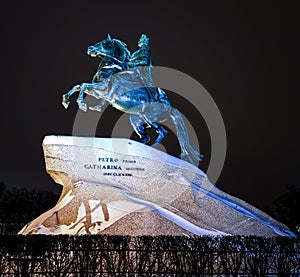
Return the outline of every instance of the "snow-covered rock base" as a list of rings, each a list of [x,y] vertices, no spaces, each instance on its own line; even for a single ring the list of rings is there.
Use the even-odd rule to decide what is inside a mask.
[[[100,234],[123,235],[208,235],[212,236],[221,235],[294,236],[285,225],[279,223],[266,214],[245,202],[218,189],[212,184],[201,170],[186,162],[138,142],[126,139],[108,138],[88,138],[60,136],[46,136],[43,142],[43,146],[47,171],[55,181],[63,186],[62,194],[56,206],[38,217],[24,227],[18,234]]]

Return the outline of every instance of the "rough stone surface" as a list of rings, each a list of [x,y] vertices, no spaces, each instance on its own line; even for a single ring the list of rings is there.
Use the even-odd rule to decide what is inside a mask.
[[[286,227],[251,205],[220,190],[211,184],[203,172],[190,164],[155,149],[131,140],[118,139],[64,137],[48,136],[44,138],[43,146],[47,171],[55,181],[63,186],[63,192],[56,206],[26,225],[19,233],[24,234],[99,234],[122,235],[254,235],[260,236],[291,235]],[[191,186],[192,182],[197,188]]]

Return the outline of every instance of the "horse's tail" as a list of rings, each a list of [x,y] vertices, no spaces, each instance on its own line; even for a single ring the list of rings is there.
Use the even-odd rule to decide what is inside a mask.
[[[188,131],[184,122],[183,118],[177,108],[172,107],[171,115],[170,115],[175,126],[178,139],[181,149],[182,153],[181,154],[181,158],[186,157],[189,162],[197,166],[198,166],[200,160],[200,163],[203,159],[203,155],[193,147],[190,143],[189,137],[188,135]]]

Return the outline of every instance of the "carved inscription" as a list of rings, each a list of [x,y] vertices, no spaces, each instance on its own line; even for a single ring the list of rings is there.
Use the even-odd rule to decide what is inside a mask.
[[[141,172],[146,171],[144,167],[138,165],[136,160],[126,159],[118,160],[120,159],[109,157],[98,157],[98,159],[96,163],[86,164],[83,165],[84,169],[91,170],[99,170],[103,175],[104,176],[111,176],[130,177],[135,175],[133,174],[137,172]]]

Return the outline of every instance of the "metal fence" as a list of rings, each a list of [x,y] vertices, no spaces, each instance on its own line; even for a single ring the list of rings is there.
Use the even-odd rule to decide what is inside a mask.
[[[144,236],[139,237],[90,235],[80,236],[53,236],[39,235],[25,236],[12,235],[8,236],[0,236],[0,276],[111,276],[300,276],[300,239],[291,239],[279,237],[273,238],[249,237],[202,237]]]

